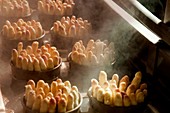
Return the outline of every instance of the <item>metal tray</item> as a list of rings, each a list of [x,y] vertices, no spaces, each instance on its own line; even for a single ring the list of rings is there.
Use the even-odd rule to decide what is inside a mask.
[[[11,61],[10,63],[12,72],[12,75],[11,75],[14,80],[16,79],[17,80],[25,80],[27,81],[31,79],[35,81],[36,82],[41,79],[47,82],[49,82],[56,79],[60,76],[60,68],[62,64],[62,60],[60,57],[60,62],[58,66],[57,64],[57,66],[50,70],[38,72],[37,71],[33,71],[23,70],[16,67],[14,65]]]
[[[68,56],[67,61],[69,62],[70,70],[71,71],[75,71],[86,72],[93,73],[94,72],[98,72],[96,73],[97,75],[95,76],[99,76],[98,75],[101,70],[108,72],[109,72],[109,70],[113,68],[112,66],[114,65],[115,61],[114,61],[111,63],[107,65],[88,65],[90,66],[85,65],[81,65],[77,63],[74,62],[71,58],[71,56],[72,52],[70,52]]]
[[[33,13],[36,11],[32,9],[31,8],[31,12],[28,14],[24,16],[20,17],[14,17],[6,16],[2,16],[0,13],[0,19],[1,19],[0,24],[0,28],[1,30],[4,24],[5,24],[6,20],[10,20],[8,21],[13,22],[19,21],[17,20],[21,18],[25,21],[28,21],[32,19]]]
[[[38,41],[40,46],[43,45],[45,40],[46,40],[45,37],[46,34],[44,30],[43,33],[44,34],[39,37],[33,40],[14,40],[8,39],[8,38],[3,36],[2,34],[0,35],[1,39],[2,42],[1,47],[3,50],[2,52],[6,55],[1,58],[3,58],[7,60],[8,60],[12,57],[11,56],[12,49],[17,48],[17,46],[19,42],[23,42],[24,49],[25,48],[29,45],[31,45],[34,41]]]
[[[87,93],[87,94],[89,98],[90,104],[94,110],[100,113],[143,113],[147,106],[147,101],[146,101],[135,106],[124,107],[120,107],[114,106],[114,107],[107,105],[105,105],[105,104],[98,101],[96,100],[98,99],[93,98],[91,94],[91,90],[92,88],[90,87]]]

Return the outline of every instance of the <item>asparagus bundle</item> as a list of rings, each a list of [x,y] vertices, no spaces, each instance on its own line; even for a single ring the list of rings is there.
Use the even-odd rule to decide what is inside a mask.
[[[42,13],[50,15],[55,15],[59,16],[66,15],[72,15],[73,13],[73,9],[75,5],[75,4],[74,0],[42,0],[38,1],[38,10]]]
[[[119,79],[119,76],[116,74],[113,75],[111,80],[107,80],[107,75],[105,71],[100,71],[99,77],[99,81],[95,80],[97,79],[92,79],[91,82],[92,92],[92,96],[98,100],[100,102],[102,102],[107,105],[114,106],[123,106],[127,107],[132,105],[136,105],[140,103],[144,102],[145,98],[147,95],[147,84],[145,83],[141,83],[142,75],[142,73],[141,72],[137,72],[135,75],[135,76],[131,82],[129,81],[129,77],[126,75]]]
[[[29,4],[27,0],[0,0],[0,13],[2,16],[9,17],[24,17],[29,15],[30,13],[31,15],[31,10]]]
[[[38,22],[34,20],[29,21],[25,22],[23,19],[20,19],[16,22],[11,23],[10,21],[6,20],[6,24],[3,26],[2,31],[2,35],[6,38],[13,40],[33,40],[39,38],[43,35],[44,32],[40,23],[41,22]]]
[[[56,47],[51,46],[50,44],[46,44],[42,46],[39,49],[39,43],[36,41],[34,41],[31,46],[29,44],[26,48],[25,50],[23,47],[23,43],[21,42],[18,43],[18,45],[17,49],[13,49],[12,52],[12,59],[11,57],[12,62],[16,67],[24,70],[35,71],[43,71],[47,70],[52,69],[57,66],[58,66],[61,61],[60,60],[59,52],[57,51]]]
[[[58,78],[57,80],[52,82],[50,85],[42,80],[39,80],[36,85],[35,82],[33,80],[29,80],[25,86],[25,94],[26,106],[31,109],[41,113],[46,113],[65,112],[73,109],[79,105],[80,101],[79,92],[77,87],[75,86],[71,86],[71,83],[68,81],[63,82],[62,80]]]
[[[86,47],[84,45],[82,41],[81,40],[75,43],[72,49],[72,52],[71,57],[73,61],[79,64],[84,65],[89,65],[87,66],[92,65],[94,66],[99,65],[97,66],[107,65],[111,64],[114,60],[114,56],[115,52],[114,50],[114,46],[113,42],[109,43],[108,42],[107,40],[103,41],[98,40],[94,41],[92,38],[91,40],[89,40]]]
[[[73,15],[70,19],[70,17],[62,17],[60,21],[58,21],[54,22],[53,27],[53,29],[54,33],[58,34],[64,37],[68,37],[79,38],[83,36],[88,34],[91,30],[91,24],[87,21],[89,20],[83,20],[80,16],[79,18],[75,18],[77,17]]]

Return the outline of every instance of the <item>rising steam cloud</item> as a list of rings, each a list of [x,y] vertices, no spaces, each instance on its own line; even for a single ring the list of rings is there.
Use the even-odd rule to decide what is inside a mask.
[[[120,74],[121,77],[124,74],[131,74],[131,70],[128,68],[131,68],[126,65],[131,60],[135,60],[136,57],[141,57],[139,56],[141,52],[141,51],[146,44],[146,39],[137,31],[122,18],[116,13],[107,6],[103,1],[104,0],[95,0],[91,1],[85,0],[79,0],[79,6],[76,7],[80,10],[79,11],[78,16],[83,17],[81,18],[87,19],[92,23],[93,31],[92,37],[98,39],[104,40],[106,39],[110,41],[114,42],[116,54],[116,56],[114,56],[117,60],[115,64],[116,64],[117,67],[113,69],[113,66],[111,70],[110,68],[110,73],[113,74],[114,72]],[[136,14],[135,10],[132,14]]]

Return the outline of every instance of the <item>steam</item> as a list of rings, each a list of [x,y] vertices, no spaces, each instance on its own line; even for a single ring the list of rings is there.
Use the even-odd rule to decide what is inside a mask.
[[[116,56],[112,56],[116,58],[116,61],[114,65],[110,67],[105,67],[107,73],[109,78],[107,79],[110,79],[113,74],[116,73],[118,74],[120,78],[125,74],[130,75],[132,75],[132,71],[129,63],[129,59],[132,59],[138,55],[140,51],[145,45],[146,40],[131,26],[124,20],[107,6],[104,4],[103,0],[75,0],[77,5],[75,9],[75,14],[77,17],[81,17],[88,20],[92,23],[92,28],[93,30],[90,37],[87,37],[86,41],[90,38],[105,40],[106,39],[110,42],[114,42]],[[80,73],[76,72],[79,70],[74,70],[74,74],[70,73],[74,76],[70,76],[70,80],[77,84],[74,85],[81,84],[83,88],[82,90],[87,91],[90,85],[90,79],[94,77],[95,78],[97,78],[99,73],[98,69],[92,71],[91,73],[90,71],[86,73],[85,71],[82,72],[80,76],[79,75]],[[6,55],[4,54],[3,53],[4,58]],[[80,77],[75,77],[78,75]],[[91,75],[96,75],[94,76],[89,76]],[[82,79],[84,83],[80,83],[82,82]],[[8,53],[10,54],[9,57],[12,53]]]
[[[137,31],[123,19],[116,13],[112,10],[101,0],[95,0],[88,2],[88,0],[79,0],[79,6],[77,7],[79,10],[78,16],[80,16],[84,19],[88,19],[92,24],[93,31],[91,36],[96,39],[100,39],[103,40],[107,39],[110,42],[114,42],[114,43],[116,55],[112,57],[116,57],[116,62],[114,66],[109,69],[107,69],[110,76],[115,73],[119,74],[120,77],[126,74],[132,75],[133,73],[134,72],[130,69],[133,67],[129,67],[129,61],[131,60],[133,61],[139,55],[141,50],[146,46],[146,39]],[[132,13],[137,14],[135,11]]]

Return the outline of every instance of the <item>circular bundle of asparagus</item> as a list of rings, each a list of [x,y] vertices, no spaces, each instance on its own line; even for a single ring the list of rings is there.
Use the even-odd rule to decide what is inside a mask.
[[[40,11],[42,13],[50,15],[55,15],[59,16],[68,15],[72,15],[73,13],[73,9],[75,5],[75,4],[74,0],[41,0],[39,1],[38,2],[38,11]]]
[[[28,21],[26,22],[22,19],[20,19],[16,22],[11,23],[11,22],[7,20],[5,25],[3,26],[2,31],[3,32],[1,32],[4,37],[12,40],[33,40],[39,38],[44,34],[44,30],[43,30],[41,25],[40,22],[38,22],[34,20]]]
[[[71,86],[71,83],[68,81],[62,82],[62,80],[60,79],[55,80],[57,81],[53,81],[50,85],[42,80],[39,80],[36,85],[35,82],[33,80],[29,80],[25,86],[25,96],[26,106],[34,111],[42,113],[49,113],[64,112],[72,110],[77,107],[80,103],[80,98],[78,88],[75,86]]]
[[[111,80],[107,80],[107,75],[105,71],[101,71],[99,75],[99,81],[95,80],[97,79],[92,79],[91,81],[92,93],[92,97],[96,98],[99,102],[102,102],[107,105],[114,106],[119,106],[119,107],[123,106],[127,107],[133,105],[138,105],[139,103],[143,103],[147,94],[147,84],[145,83],[141,83],[142,75],[142,73],[141,72],[137,72],[135,75],[135,76],[131,82],[130,83],[129,78],[127,75],[123,76],[119,81],[119,76],[116,74],[113,75]]]
[[[75,62],[81,65],[86,65],[90,66],[91,65],[95,66],[98,65],[96,66],[110,65],[114,60],[114,53],[115,55],[114,46],[113,42],[109,43],[107,40],[103,41],[98,40],[94,41],[92,38],[91,40],[89,40],[86,47],[84,45],[82,41],[81,40],[75,43],[72,49],[71,59]]]
[[[56,48],[57,47],[51,47],[50,44],[48,44],[44,45],[39,48],[39,43],[36,41],[34,41],[31,46],[29,44],[26,48],[25,50],[23,47],[23,43],[21,42],[18,43],[18,45],[17,49],[13,49],[12,52],[12,56],[11,60],[15,67],[25,70],[32,71],[44,71],[52,69],[59,65],[61,63],[61,59],[59,55],[59,53]]]
[[[69,17],[62,17],[60,21],[58,21],[54,22],[53,27],[53,32],[60,35],[64,37],[71,37],[75,38],[77,37],[81,37],[88,34],[91,30],[91,24],[87,21],[89,20],[83,20],[81,17],[77,18],[75,17],[77,16],[72,16],[71,18]]]
[[[0,15],[7,17],[23,17],[27,16],[31,14],[31,10],[29,4],[27,0],[0,0]]]

